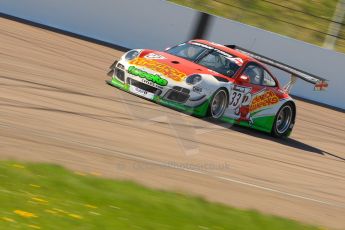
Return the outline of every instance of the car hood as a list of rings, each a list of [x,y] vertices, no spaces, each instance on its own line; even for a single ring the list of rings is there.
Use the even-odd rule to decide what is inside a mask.
[[[185,59],[169,54],[165,52],[150,50],[143,50],[137,58],[129,62],[131,64],[145,67],[160,73],[171,79],[178,81],[182,81],[188,76],[194,74],[207,74],[215,76],[224,78],[232,82],[232,79],[207,68]]]

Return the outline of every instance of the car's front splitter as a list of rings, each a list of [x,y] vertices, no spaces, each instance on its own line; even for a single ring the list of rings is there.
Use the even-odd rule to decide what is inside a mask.
[[[191,107],[184,104],[169,100],[167,100],[159,96],[155,95],[151,98],[148,98],[136,92],[131,91],[130,86],[131,85],[122,82],[114,78],[111,79],[113,80],[108,80],[106,81],[108,84],[127,92],[131,93],[135,95],[155,102],[162,105],[173,108],[177,110],[182,111],[185,113],[200,117],[205,117],[207,114],[208,106],[209,108],[210,99],[205,100],[204,102],[199,105],[195,107]]]

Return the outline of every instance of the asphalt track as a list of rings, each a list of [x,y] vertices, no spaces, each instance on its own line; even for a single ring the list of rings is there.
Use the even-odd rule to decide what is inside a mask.
[[[289,140],[278,140],[259,132],[239,127],[226,127],[193,117],[158,105],[116,89],[105,84],[107,68],[122,52],[106,47],[2,18],[0,18],[0,158],[58,163],[74,170],[109,177],[134,180],[147,186],[197,195],[212,201],[220,202],[241,208],[258,210],[262,212],[281,216],[336,229],[345,229],[345,117],[343,113],[297,100],[298,116],[294,132]]]

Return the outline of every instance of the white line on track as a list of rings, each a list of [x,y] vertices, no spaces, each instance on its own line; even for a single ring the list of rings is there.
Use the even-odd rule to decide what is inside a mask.
[[[113,154],[124,157],[130,160],[134,160],[165,167],[203,175],[213,178],[246,186],[262,190],[279,194],[287,196],[301,199],[322,204],[336,207],[341,208],[345,208],[345,204],[341,203],[334,203],[313,198],[296,194],[283,191],[251,183],[226,177],[214,175],[207,171],[196,170],[183,167],[175,165],[168,164],[163,162],[150,159],[116,150],[109,149],[102,147],[89,144],[69,139],[62,138],[42,132],[43,131],[34,130],[16,125],[13,126],[11,125],[0,123],[0,127],[9,128],[23,129],[30,130],[31,134],[35,134],[42,137],[47,137],[71,144],[76,144],[80,146],[85,147],[96,149],[112,153]]]

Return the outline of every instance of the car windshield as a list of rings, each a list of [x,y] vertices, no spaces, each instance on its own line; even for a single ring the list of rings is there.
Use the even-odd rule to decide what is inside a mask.
[[[184,43],[177,46],[173,47],[166,51],[168,53],[194,62],[216,72],[224,75],[232,78],[240,67],[237,63],[242,60],[231,55],[211,47],[204,46],[188,43]]]
[[[209,50],[209,49],[196,45],[188,43],[184,43],[167,50],[166,52],[173,55],[189,60],[194,62],[195,61],[196,61],[199,56],[203,53]]]
[[[240,67],[237,63],[235,62],[239,60],[238,58],[230,57],[224,55],[216,51],[212,51],[212,52],[201,58],[198,62],[198,64],[199,64],[214,71],[229,77],[233,77],[237,71]]]

